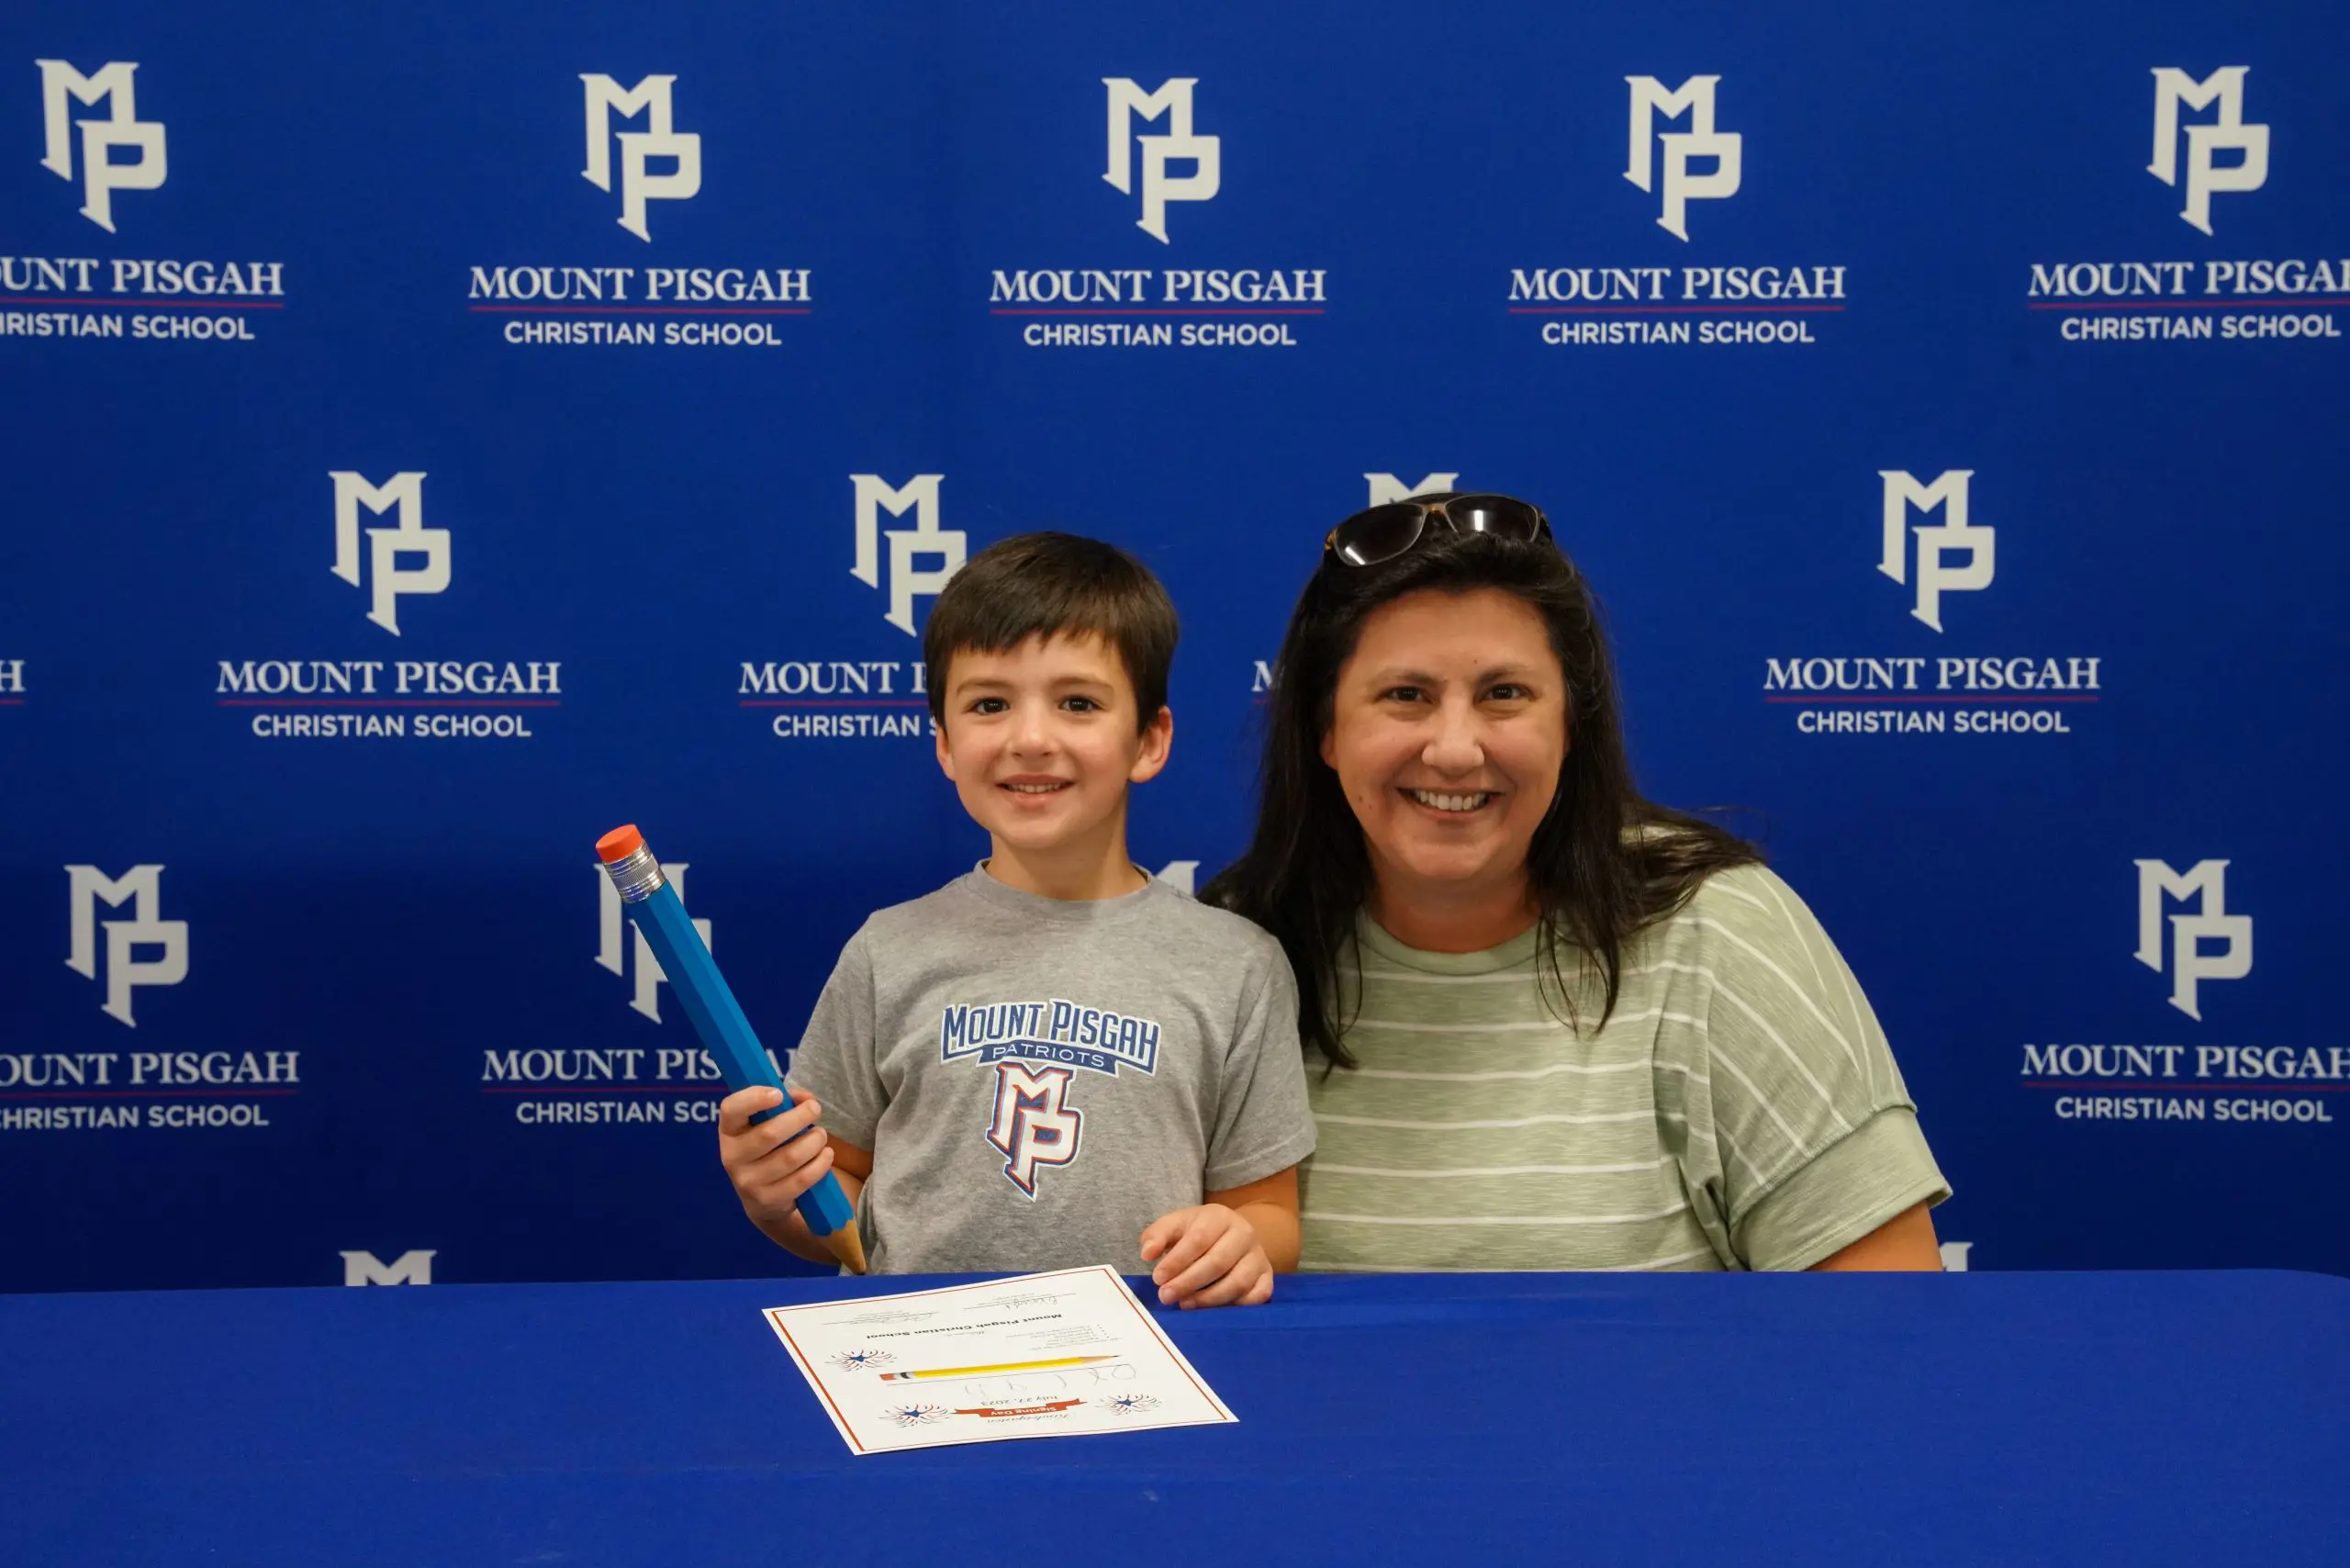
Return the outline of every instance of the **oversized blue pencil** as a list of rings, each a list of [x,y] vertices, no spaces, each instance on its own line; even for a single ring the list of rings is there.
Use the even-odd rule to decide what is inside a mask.
[[[717,1063],[731,1091],[756,1086],[781,1088],[766,1052],[640,832],[632,824],[614,829],[598,841],[597,851],[630,917],[665,971],[696,1033]],[[821,1181],[797,1199],[797,1207],[811,1232],[849,1269],[862,1274],[867,1265],[854,1213],[837,1179],[828,1170]],[[751,1117],[755,1124],[781,1114],[789,1106],[778,1106]]]

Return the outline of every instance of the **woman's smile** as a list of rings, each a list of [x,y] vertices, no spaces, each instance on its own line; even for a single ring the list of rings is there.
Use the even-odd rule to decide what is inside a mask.
[[[1498,798],[1498,792],[1490,790],[1469,792],[1438,790],[1405,787],[1400,791],[1421,806],[1444,817],[1465,817],[1483,809]]]

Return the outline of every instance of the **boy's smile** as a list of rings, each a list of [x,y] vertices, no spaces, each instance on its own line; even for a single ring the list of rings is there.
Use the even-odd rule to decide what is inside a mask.
[[[1097,634],[1034,636],[1002,652],[959,651],[951,659],[936,747],[939,760],[968,813],[990,832],[993,846],[990,872],[1009,885],[1058,898],[1113,898],[1135,889],[1125,834],[1127,786],[1154,777],[1167,761],[1172,719],[1165,708],[1143,724],[1130,679],[1116,651]]]

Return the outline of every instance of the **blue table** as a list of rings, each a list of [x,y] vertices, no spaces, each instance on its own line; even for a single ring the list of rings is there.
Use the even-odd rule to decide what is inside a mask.
[[[10,1563],[433,1564],[1146,1563],[1468,1562],[1693,1563],[2350,1562],[2350,1281],[2280,1272],[2079,1275],[1296,1278],[1266,1308],[1166,1315],[1170,1333],[1242,1418],[1237,1426],[851,1457],[757,1313],[762,1306],[904,1285],[834,1280],[0,1297],[0,1560]]]

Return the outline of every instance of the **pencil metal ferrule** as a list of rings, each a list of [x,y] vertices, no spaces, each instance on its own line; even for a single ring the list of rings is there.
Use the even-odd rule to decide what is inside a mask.
[[[635,903],[643,901],[666,884],[666,879],[658,862],[648,846],[641,845],[627,855],[607,865],[606,868],[623,903]]]

